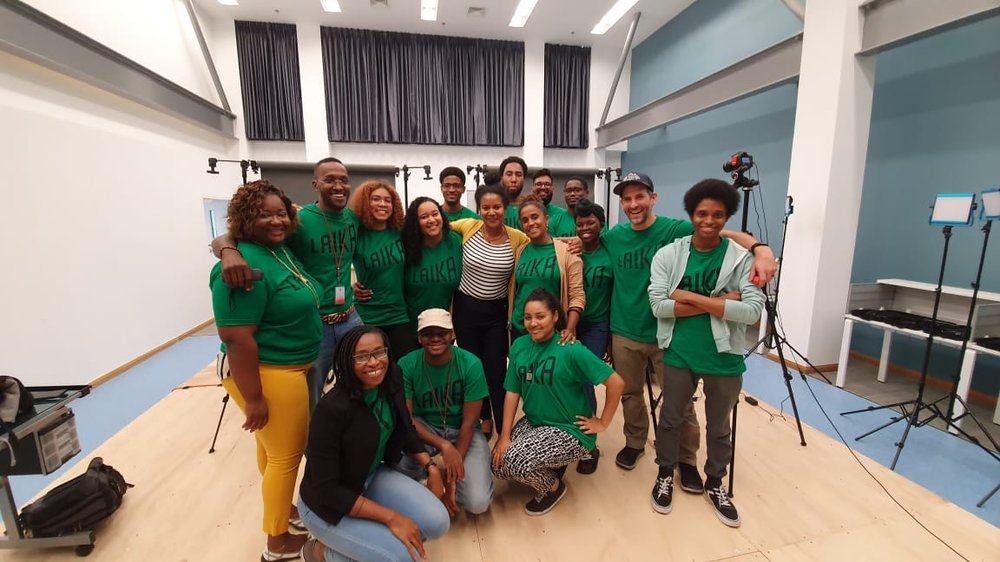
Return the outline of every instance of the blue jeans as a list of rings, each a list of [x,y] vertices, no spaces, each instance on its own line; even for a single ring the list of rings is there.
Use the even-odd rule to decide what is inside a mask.
[[[338,324],[323,324],[323,333],[318,357],[307,377],[309,392],[310,414],[322,395],[322,391],[333,364],[337,344],[349,330],[362,324],[361,318],[356,311],[351,313],[347,320]]]
[[[599,358],[603,359],[607,352],[610,335],[609,326],[609,320],[594,322],[585,322],[581,321],[578,325],[576,330],[577,338],[584,346]],[[595,387],[587,383],[585,386],[585,392],[589,400],[592,409],[596,412],[596,400]]]
[[[344,516],[337,525],[331,524],[314,512],[300,499],[298,507],[302,522],[313,536],[326,547],[324,557],[328,561],[351,559],[369,562],[413,562],[403,543],[393,535],[388,526],[373,520]],[[382,465],[367,481],[363,495],[367,499],[400,513],[415,522],[426,540],[438,539],[449,530],[450,518],[443,504],[426,488],[404,474]]]
[[[464,459],[465,478],[457,482],[456,490],[457,502],[464,509],[473,514],[483,514],[490,506],[494,491],[491,469],[491,451],[483,433],[476,428]],[[427,478],[426,470],[405,454],[396,468],[401,472],[416,480]],[[460,433],[458,429],[447,428],[443,429],[431,426],[421,418],[414,418],[415,423],[420,423],[433,434],[446,439],[453,444],[457,442]],[[440,452],[434,447],[426,445],[427,452],[433,457]]]

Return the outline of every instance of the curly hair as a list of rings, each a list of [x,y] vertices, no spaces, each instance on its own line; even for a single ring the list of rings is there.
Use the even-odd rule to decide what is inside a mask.
[[[740,196],[738,190],[728,183],[718,179],[710,178],[699,181],[686,192],[683,198],[684,210],[692,218],[695,210],[703,199],[710,199],[718,201],[724,205],[728,217],[732,217],[739,210]]]
[[[481,199],[488,194],[492,194],[500,197],[502,204],[505,209],[510,205],[510,199],[505,189],[504,190],[498,182],[493,182],[479,187],[475,193],[475,198],[477,211],[480,211],[481,207]]]
[[[402,230],[404,223],[404,212],[400,198],[394,187],[384,182],[376,180],[367,180],[359,186],[350,199],[349,207],[360,220],[365,228],[372,229],[375,223],[370,201],[371,194],[379,188],[385,189],[389,193],[392,203],[392,211],[386,227],[395,230]]]
[[[336,348],[332,367],[336,382],[336,388],[342,388],[351,395],[356,394],[360,395],[363,390],[362,386],[355,372],[355,366],[353,356],[355,355],[357,346],[362,336],[371,333],[379,335],[382,339],[384,345],[389,351],[389,371],[395,362],[388,338],[384,332],[377,327],[369,325],[358,325],[347,332],[341,339]],[[387,372],[379,390],[390,380],[390,373]]]
[[[438,209],[442,223],[443,238],[442,243],[448,243],[450,239],[448,235],[451,229],[450,223],[441,206],[437,201],[429,197],[421,196],[412,201],[407,209],[402,232],[402,238],[404,253],[404,261],[406,265],[414,266],[420,264],[422,258],[424,243],[424,236],[419,224],[418,208],[426,202],[434,203]]]
[[[535,288],[527,297],[525,301],[525,308],[529,302],[540,302],[551,312],[555,313],[557,316],[555,324],[555,328],[558,332],[566,327],[566,315],[557,297],[548,291],[542,288]]]
[[[546,205],[540,196],[536,193],[532,192],[520,200],[518,211],[518,215],[520,215],[520,210],[528,206],[532,206],[536,207],[541,211],[543,215],[548,216],[549,214]]]
[[[291,223],[288,235],[294,232],[298,224],[296,211],[291,201],[282,190],[266,179],[262,179],[245,184],[238,189],[229,202],[227,214],[227,223],[229,234],[236,240],[249,240],[252,235],[255,221],[261,214],[261,207],[265,198],[270,195],[276,195],[282,200]]]

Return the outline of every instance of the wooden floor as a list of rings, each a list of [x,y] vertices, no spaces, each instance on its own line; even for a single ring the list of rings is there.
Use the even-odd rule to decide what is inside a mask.
[[[866,458],[865,465],[929,531],[925,530],[891,500],[842,445],[806,427],[807,447],[800,447],[793,420],[772,419],[763,409],[740,405],[734,504],[739,508],[744,525],[734,530],[719,523],[705,497],[676,492],[674,512],[663,517],[649,507],[649,495],[656,472],[651,444],[636,470],[627,473],[614,466],[613,455],[622,446],[621,419],[598,441],[606,456],[596,473],[587,477],[568,471],[568,495],[554,511],[542,517],[528,517],[521,511],[530,494],[526,488],[500,483],[491,511],[478,517],[459,515],[445,538],[427,545],[429,560],[466,561],[732,560],[739,561],[858,560],[1000,560],[1000,530]],[[258,561],[265,540],[260,528],[259,477],[255,469],[253,440],[238,428],[243,417],[234,407],[227,411],[215,454],[207,453],[221,405],[222,389],[212,386],[175,391],[94,452],[121,471],[136,487],[128,491],[122,508],[97,531],[97,546],[90,558],[99,561]],[[73,548],[38,551],[0,551],[0,560],[75,560]],[[213,383],[212,368],[204,369],[190,384]],[[89,461],[87,457],[70,474],[78,474]],[[931,532],[962,555],[956,555]]]

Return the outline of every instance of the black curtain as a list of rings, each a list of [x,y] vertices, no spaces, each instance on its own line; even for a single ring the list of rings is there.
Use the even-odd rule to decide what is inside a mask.
[[[520,42],[437,36],[341,28],[321,27],[329,141],[340,142],[425,144],[494,146],[523,146],[524,128],[524,45]]]
[[[589,143],[588,115],[589,107],[590,63],[591,57],[590,48],[564,45],[545,44],[544,53],[544,147],[567,148],[587,148]]]
[[[304,141],[303,113],[296,30],[296,25],[243,21],[235,21],[235,25],[246,136],[248,140],[273,140]]]

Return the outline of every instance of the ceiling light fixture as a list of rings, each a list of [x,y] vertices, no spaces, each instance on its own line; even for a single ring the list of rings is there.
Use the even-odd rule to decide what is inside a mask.
[[[638,3],[638,0],[618,0],[608,11],[598,23],[591,29],[591,34],[603,35],[612,27],[633,7]]]
[[[320,0],[324,11],[331,13],[341,13],[342,11],[341,7],[338,0]]]
[[[218,0],[218,2],[222,5],[233,6],[237,6],[239,1],[235,0]]]
[[[420,19],[426,21],[436,21],[437,17],[438,0],[421,0],[421,8]]]
[[[512,27],[524,27],[532,12],[538,0],[520,0],[510,21],[509,26]]]

